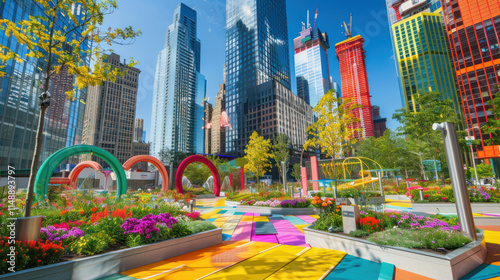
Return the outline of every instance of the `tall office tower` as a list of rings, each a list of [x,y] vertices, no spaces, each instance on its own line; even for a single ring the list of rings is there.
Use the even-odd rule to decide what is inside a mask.
[[[286,0],[271,0],[267,1],[247,0],[226,0],[226,66],[227,70],[226,87],[226,109],[232,129],[226,129],[226,152],[236,156],[243,155],[245,146],[253,130],[247,125],[249,114],[249,101],[259,96],[258,85],[276,80],[289,90],[290,86],[290,65],[289,61],[286,4]],[[256,106],[263,106],[273,101],[266,96],[255,100]]]
[[[144,128],[143,129],[144,123],[144,119],[142,119],[136,118],[134,124],[134,128],[133,141],[136,142],[142,142],[146,140],[143,138]]]
[[[489,109],[487,102],[493,98],[498,91],[500,71],[500,52],[499,48],[500,26],[500,2],[496,0],[483,0],[479,1],[465,0],[442,0],[444,18],[452,54],[457,82],[460,91],[462,106],[464,110],[465,124],[468,130],[469,136],[475,136],[476,140],[481,140],[481,145],[476,148],[476,159],[487,159],[496,157],[497,164],[500,156],[500,143],[496,142],[491,145],[486,144],[484,140],[491,139],[491,135],[482,133],[480,129],[490,118],[494,117]]]
[[[384,133],[387,129],[386,125],[387,119],[388,118],[382,118],[380,115],[380,107],[376,105],[372,105],[372,112],[374,128],[374,137],[378,138],[379,137],[383,136]]]
[[[122,77],[117,77],[115,82],[105,81],[102,85],[88,87],[87,106],[85,113],[85,117],[83,139],[84,144],[96,146],[104,149],[114,155],[122,164],[127,160],[133,156],[133,148],[132,144],[133,140],[137,93],[140,70],[136,68],[127,66],[126,62],[121,63],[119,54],[111,53],[104,61],[121,70],[127,73]],[[98,158],[94,157],[94,160],[106,165],[103,161]],[[82,157],[90,161],[90,155],[86,155]]]
[[[225,112],[226,100],[226,67],[224,64],[223,69],[223,83],[219,85],[219,90],[216,95],[212,117],[212,121],[211,148],[211,153],[216,154],[220,154],[225,152],[225,140],[227,121],[227,113]]]
[[[167,149],[173,151],[180,151],[188,153],[203,153],[204,147],[203,112],[203,101],[205,97],[206,82],[204,76],[200,74],[200,60],[201,44],[197,36],[197,12],[181,2],[174,10],[172,23],[167,30],[163,47],[158,56],[154,84],[150,139],[152,143],[152,155],[157,156],[161,150]]]
[[[213,109],[213,105],[211,104],[207,101],[205,101],[204,104],[204,118],[205,144],[204,153],[209,154],[213,153],[212,152],[212,123]]]
[[[443,24],[441,15],[437,13],[420,12],[404,19],[395,22],[392,27],[392,35],[394,40],[395,50],[395,57],[402,85],[402,96],[403,106],[414,112],[418,110],[418,105],[415,100],[416,96],[423,92],[433,91],[441,93],[441,99],[450,99],[453,103],[453,109],[461,116],[461,109],[456,86],[454,72],[451,62],[447,40]]]
[[[315,107],[324,94],[333,88],[333,79],[330,75],[329,66],[329,60],[327,51],[330,47],[327,33],[323,33],[317,28],[311,28],[307,22],[307,26],[300,32],[300,36],[294,39],[295,63],[295,71],[297,86],[297,95],[306,100],[307,104]]]
[[[355,131],[354,137],[358,139],[374,136],[374,132],[372,118],[372,112],[368,82],[365,61],[365,52],[363,48],[364,39],[358,35],[336,44],[336,53],[339,60],[340,68],[342,91],[342,96],[343,100],[350,99],[352,103],[360,104],[363,107],[353,110],[354,116],[360,119],[360,122],[354,123],[351,128],[361,128],[361,133]]]
[[[0,80],[0,170],[6,170],[9,165],[18,169],[30,169],[33,155],[40,107],[38,97],[41,93],[41,86],[44,82],[46,65],[45,58],[35,58],[27,57],[23,47],[10,37],[6,36],[4,30],[0,30],[0,40],[2,45],[14,51],[18,56],[19,60],[10,60],[5,63],[5,68],[0,69],[5,74]],[[81,140],[81,132],[83,125],[83,112],[85,108],[85,90],[80,91],[73,87],[74,77],[68,74],[64,68],[58,75],[53,75],[50,81],[49,90],[52,96],[51,104],[45,116],[45,125],[43,135],[43,145],[40,160],[41,162],[54,152],[69,145],[79,144]],[[29,19],[29,16],[44,16],[43,11],[35,1],[26,1],[6,0],[0,2],[0,18],[16,22]],[[56,31],[70,30],[75,25],[65,16],[60,18],[54,27]],[[79,40],[82,28],[77,28],[68,34],[66,42],[70,42],[74,39]],[[85,42],[81,44],[84,63],[88,65],[90,61],[83,53],[91,47]],[[65,91],[74,89],[75,102],[66,98]],[[74,9],[73,13],[78,21],[82,12],[78,9]],[[64,47],[71,47],[64,43]]]

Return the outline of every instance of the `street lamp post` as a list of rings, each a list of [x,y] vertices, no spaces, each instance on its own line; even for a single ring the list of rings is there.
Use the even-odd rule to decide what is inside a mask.
[[[465,139],[467,143],[470,147],[471,153],[471,157],[475,174],[476,181],[476,185],[477,184],[481,183],[479,182],[477,173],[475,161],[472,144],[475,139],[475,137],[473,136],[467,136],[469,137],[465,137]]]

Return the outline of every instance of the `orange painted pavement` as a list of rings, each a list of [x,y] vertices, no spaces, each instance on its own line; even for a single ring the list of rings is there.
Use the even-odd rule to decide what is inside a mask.
[[[400,269],[399,270],[396,266],[394,276],[394,280],[435,280],[432,278],[430,278],[416,274]]]

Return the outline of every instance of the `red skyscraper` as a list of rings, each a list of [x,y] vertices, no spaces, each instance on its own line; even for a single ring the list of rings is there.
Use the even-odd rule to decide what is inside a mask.
[[[353,114],[362,121],[354,124],[354,128],[362,128],[362,133],[355,133],[355,137],[358,139],[374,136],[374,131],[372,119],[372,111],[365,61],[363,46],[364,39],[358,35],[336,44],[336,53],[339,60],[341,77],[342,95],[344,101],[349,97],[353,103],[361,104],[363,108],[355,109]]]

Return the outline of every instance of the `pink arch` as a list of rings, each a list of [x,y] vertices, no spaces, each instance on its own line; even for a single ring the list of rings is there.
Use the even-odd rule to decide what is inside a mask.
[[[63,177],[51,177],[49,183],[50,184],[64,184],[69,185],[71,183],[69,178]]]
[[[214,179],[214,195],[218,197],[220,194],[220,178],[217,169],[209,159],[200,155],[192,155],[183,160],[179,166],[176,175],[175,179],[176,183],[176,188],[178,193],[183,193],[182,179],[185,168],[190,164],[194,162],[199,162],[205,164],[210,170]]]
[[[103,170],[102,166],[98,163],[94,161],[85,161],[76,165],[71,171],[68,177],[69,179],[70,185],[73,189],[75,187],[75,183],[77,179],[80,172],[84,169],[88,167],[92,168],[96,171]]]
[[[130,170],[133,165],[139,162],[147,162],[151,163],[156,166],[160,173],[162,177],[163,182],[162,185],[162,191],[164,192],[168,191],[169,181],[169,179],[167,171],[165,167],[162,163],[161,161],[154,157],[149,155],[138,155],[133,157],[126,161],[123,165],[124,170]]]

